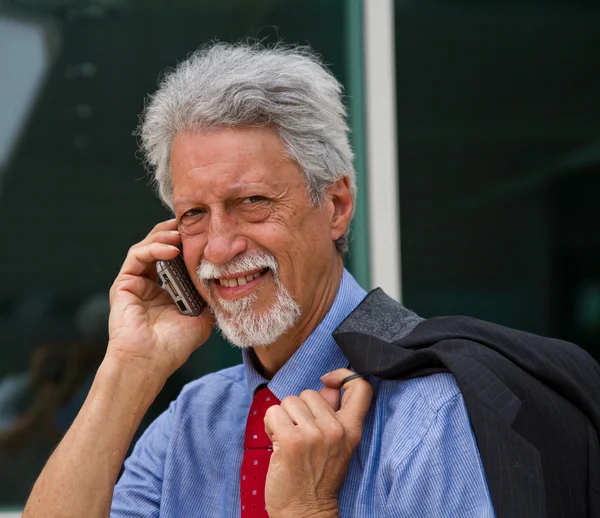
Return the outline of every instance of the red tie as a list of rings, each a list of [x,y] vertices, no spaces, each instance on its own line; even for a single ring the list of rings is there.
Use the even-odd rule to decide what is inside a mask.
[[[241,518],[268,518],[265,503],[265,485],[267,473],[272,452],[272,443],[265,432],[264,419],[266,411],[269,407],[281,403],[277,398],[267,387],[257,389],[250,409],[247,421],[244,442],[244,454],[241,469],[240,481],[241,499]]]

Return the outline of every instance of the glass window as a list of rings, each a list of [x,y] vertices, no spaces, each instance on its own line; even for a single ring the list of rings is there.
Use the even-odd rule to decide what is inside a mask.
[[[135,1],[118,0],[78,3],[55,0],[13,0],[0,5],[0,67],[2,71],[0,106],[0,217],[3,222],[0,295],[0,506],[22,506],[35,479],[45,460],[80,408],[105,349],[108,307],[107,292],[130,246],[141,239],[159,221],[169,217],[152,192],[136,152],[136,141],[132,135],[146,95],[156,89],[158,73],[176,64],[203,43],[213,40],[236,41],[249,36],[270,41],[280,38],[290,43],[308,43],[320,52],[340,81],[346,82],[347,71],[345,2],[341,0],[271,0]],[[142,429],[176,397],[183,384],[206,373],[240,361],[240,352],[214,336],[169,381],[148,414]]]
[[[543,2],[414,2],[396,1],[396,36],[399,176],[404,302],[423,315],[466,314],[546,335],[556,336],[579,343],[600,359],[600,201],[600,61],[599,2]]]

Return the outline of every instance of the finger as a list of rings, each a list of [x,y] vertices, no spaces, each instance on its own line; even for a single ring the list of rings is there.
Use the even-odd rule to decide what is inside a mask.
[[[321,380],[325,386],[332,388],[341,389],[347,387],[342,387],[342,381],[349,377],[358,374],[350,369],[341,368],[330,372],[322,376]],[[348,385],[352,382],[350,381]]]
[[[295,425],[287,412],[279,405],[273,405],[267,409],[264,420],[265,426],[265,431],[272,443],[274,436],[284,434],[289,431],[294,429]]]
[[[176,230],[178,229],[178,224],[176,218],[171,219],[160,222],[154,226],[152,230],[150,231],[148,235],[151,235],[155,233],[163,231]]]
[[[144,246],[154,242],[172,245],[180,249],[181,245],[181,237],[178,230],[164,230],[148,234],[145,240],[138,244],[138,246]],[[151,268],[144,273],[144,276],[152,280],[156,283],[158,282],[158,274],[155,268]]]
[[[293,422],[297,425],[308,424],[314,422],[314,417],[311,411],[303,400],[295,396],[288,396],[282,400],[281,405],[282,409],[285,410]]]
[[[160,242],[177,246],[181,245],[181,238],[180,234],[178,230],[165,230],[149,234],[146,238],[141,244],[148,244],[154,242]]]
[[[159,286],[157,282],[145,277],[128,275],[126,276],[122,276],[118,284],[118,288],[121,292],[126,291],[131,293],[141,300],[144,301],[149,301],[160,297],[159,301],[174,303],[166,291]]]
[[[345,377],[340,383],[343,390],[347,384],[356,379],[365,377],[361,374],[357,373],[353,373],[352,375]]]
[[[135,246],[143,246],[154,242],[161,241],[178,246],[181,244],[180,237],[177,239],[180,235],[178,230],[177,223],[175,219],[165,221],[161,222],[154,226],[150,232],[140,241]],[[177,242],[172,243],[173,240]]]
[[[174,259],[180,252],[176,246],[162,243],[152,243],[144,245],[134,245],[130,250],[123,264],[120,275],[142,275],[156,269],[156,261],[161,260],[167,260]]]
[[[151,243],[158,242],[171,245],[179,248],[181,244],[181,237],[177,225],[176,219],[171,219],[159,223],[148,233],[144,239],[131,247],[130,251],[147,245]],[[155,268],[148,268],[143,273],[143,275],[157,282],[158,278]],[[120,273],[129,273],[122,268]]]
[[[301,393],[299,397],[306,405],[316,420],[320,420],[335,417],[335,412],[330,403],[318,392],[311,390],[306,390]]]
[[[340,407],[341,395],[341,389],[332,388],[325,386],[320,390],[320,395],[324,398],[334,411],[338,411]]]
[[[345,425],[356,427],[361,427],[369,408],[373,395],[373,390],[370,384],[362,378],[356,378],[344,384],[344,394],[342,398],[340,410],[338,412],[338,419]],[[355,373],[347,369],[338,369],[327,374],[321,378],[322,382],[328,387],[333,388],[341,388],[342,381]]]

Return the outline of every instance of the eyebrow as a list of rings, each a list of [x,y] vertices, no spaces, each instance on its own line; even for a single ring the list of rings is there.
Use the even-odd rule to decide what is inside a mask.
[[[226,195],[226,199],[238,196],[245,191],[250,190],[254,188],[260,187],[263,191],[266,190],[270,192],[273,191],[263,183],[259,182],[252,182],[250,183],[246,183],[234,185],[228,188]],[[199,203],[198,198],[194,196],[190,196],[188,197],[181,197],[173,199],[173,203],[182,204],[195,204]]]

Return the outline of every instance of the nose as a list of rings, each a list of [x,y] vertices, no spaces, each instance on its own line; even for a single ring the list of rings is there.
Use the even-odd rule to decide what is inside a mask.
[[[203,256],[212,263],[218,265],[223,265],[247,249],[247,239],[240,234],[240,224],[233,218],[225,212],[212,212],[210,219],[207,241],[204,249]]]

